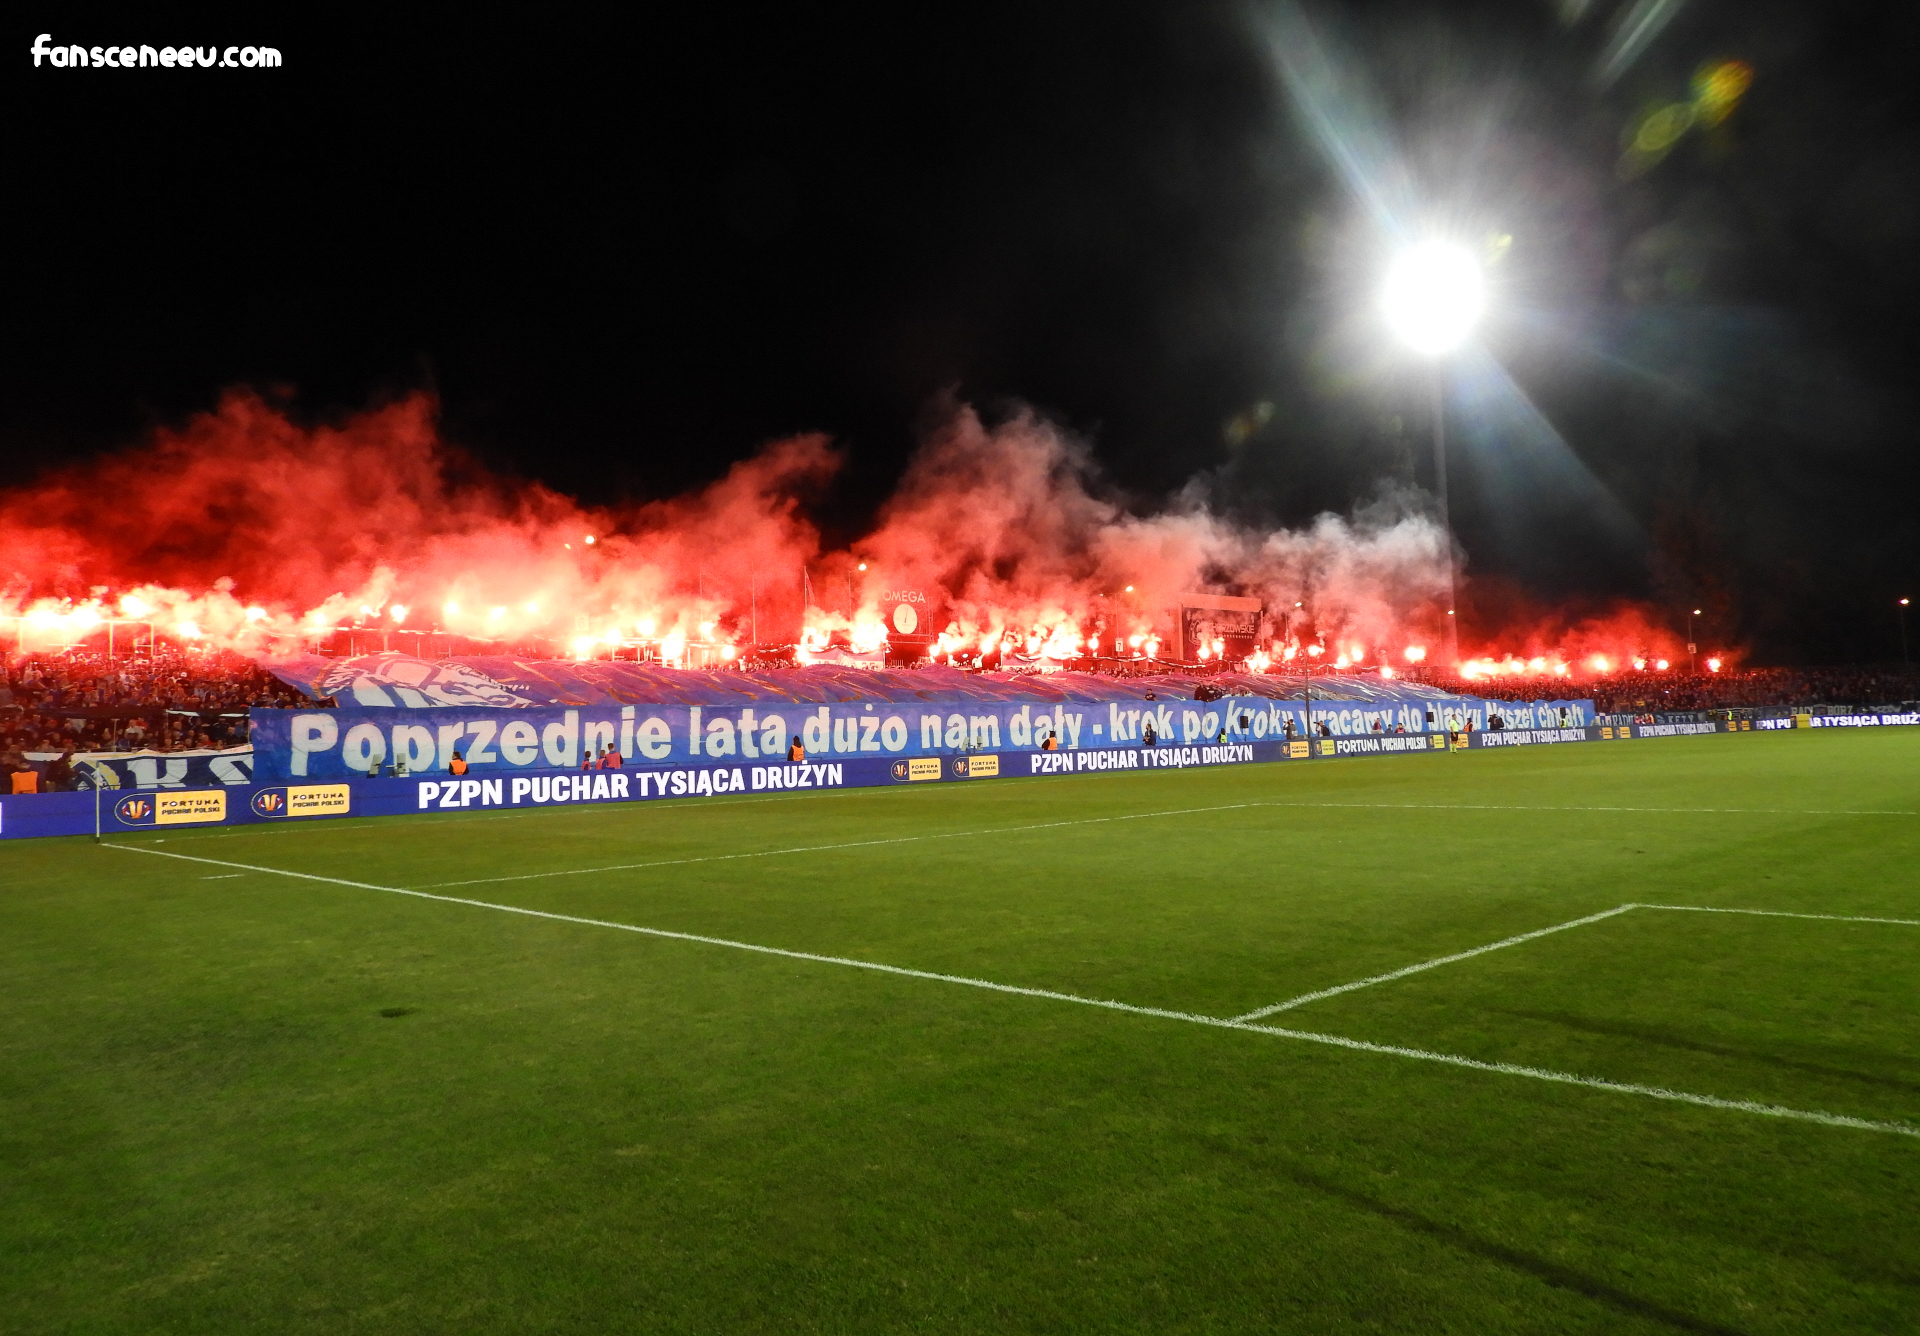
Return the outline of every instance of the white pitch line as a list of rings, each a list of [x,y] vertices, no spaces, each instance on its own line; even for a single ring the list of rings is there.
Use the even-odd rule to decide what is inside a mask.
[[[341,878],[245,864],[130,845],[116,844],[103,847],[347,887],[485,909],[565,923],[606,928],[653,937],[698,943],[812,962],[844,966],[905,977],[958,984],[992,991],[1080,1004],[1136,1014],[1182,1020],[1222,1028],[1257,1029],[1221,1019],[978,979],[770,946],[672,930],[660,929],[404,888],[388,887]]]
[[[1400,969],[1305,994],[1235,1017],[1236,1023],[1248,1023],[1322,999],[1389,982],[1444,965],[1467,959],[1619,915],[1637,907],[1630,902],[1611,909],[1555,925],[1535,930],[1481,946],[1404,967]]]
[[[1845,1115],[1701,1095],[1664,1088],[1610,1080],[1512,1064],[1494,1062],[1391,1045],[1385,1045],[1317,1033],[1228,1022],[1229,1027],[1372,1053],[1377,1053],[1612,1092],[1630,1094],[1698,1106],[1920,1138],[1920,1126],[1905,1123],[1870,1120]]]
[[[1320,803],[1279,800],[1255,800],[1241,803],[925,835],[918,835],[721,855],[713,855],[435,883],[429,885],[437,889],[715,862],[953,838],[963,838],[1178,815],[1261,808],[1310,808],[1407,810],[1655,812],[1692,814],[1917,815],[1909,812],[1839,812],[1820,809],[1785,813],[1776,809],[1700,809],[1625,807],[1519,806],[1428,804]]]
[[[1250,1022],[1315,1001],[1398,979],[1433,968],[1515,945],[1572,928],[1592,923],[1635,909],[1734,914],[1846,922],[1873,923],[1920,927],[1920,920],[1802,913],[1753,909],[1654,904],[1631,902],[1613,909],[1413,965],[1397,970],[1310,993],[1236,1017],[1237,1022]]]
[[[1614,812],[1628,813],[1902,816],[1920,816],[1920,811],[1867,809],[1796,809],[1696,808],[1602,805],[1536,804],[1527,805],[1276,801],[1265,805],[1287,807],[1460,811]]]
[[[719,855],[707,855],[606,866],[463,880],[429,884],[430,889],[520,881],[694,864],[947,839],[977,837],[1055,828],[1244,809],[1269,805],[1257,801],[1186,809],[1179,809],[964,831],[915,835]]]
[[[1869,923],[1920,927],[1920,920],[1914,920],[1883,917],[1834,915],[1755,909],[1657,904],[1639,904],[1639,908],[1672,911],[1746,915],[1829,921]]]
[[[1920,1138],[1920,1128],[1906,1123],[1873,1121],[1837,1114],[1721,1098],[1435,1052],[1180,1012],[859,960],[798,951],[702,935],[633,925],[280,869],[253,866],[118,843],[109,848],[486,909],[559,922],[596,927],[810,962],[848,967],[907,978],[954,984],[993,992],[1068,1003],[1222,1029],[1262,1034],[1360,1052],[1392,1056],[1615,1093],[1630,1094],[1713,1109]]]

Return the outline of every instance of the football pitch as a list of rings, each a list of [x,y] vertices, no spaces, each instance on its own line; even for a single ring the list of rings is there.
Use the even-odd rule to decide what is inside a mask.
[[[885,789],[140,834],[0,845],[0,1329],[23,1332],[1897,1332],[1920,1323],[1920,729],[1686,738],[1328,762],[916,785]]]

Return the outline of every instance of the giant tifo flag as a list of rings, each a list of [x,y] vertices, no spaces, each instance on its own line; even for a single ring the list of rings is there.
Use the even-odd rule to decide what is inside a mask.
[[[623,662],[514,659],[503,655],[424,660],[395,652],[344,658],[303,655],[263,664],[284,682],[315,698],[334,697],[342,708],[530,707],[636,705],[728,706],[789,703],[824,704],[859,702],[984,704],[1137,702],[1147,698],[1193,700],[1198,680],[1176,675],[1125,678],[1077,673],[1018,675],[967,672],[938,666],[896,671],[810,666],[762,672],[683,670]],[[1393,703],[1453,700],[1440,690],[1401,681],[1354,676],[1313,680],[1315,700]],[[1276,699],[1299,698],[1303,693],[1301,678],[1276,675],[1217,675],[1204,682],[1226,693]]]
[[[256,780],[276,782],[350,778],[404,767],[414,775],[445,773],[457,752],[474,776],[575,769],[612,749],[630,766],[709,766],[777,762],[798,742],[811,760],[890,760],[905,768],[912,758],[1041,748],[1051,738],[1061,751],[1213,746],[1269,745],[1326,731],[1339,737],[1485,728],[1496,710],[1514,728],[1577,728],[1593,721],[1591,701],[1504,703],[1452,697],[1408,683],[1351,677],[1315,682],[1310,705],[1298,679],[1270,676],[1117,678],[1065,673],[1036,676],[973,674],[942,668],[887,672],[814,666],[760,673],[669,670],[633,664],[474,657],[433,661],[383,654],[340,660],[312,657],[271,664],[278,676],[312,696],[336,698],[337,708],[251,711]]]

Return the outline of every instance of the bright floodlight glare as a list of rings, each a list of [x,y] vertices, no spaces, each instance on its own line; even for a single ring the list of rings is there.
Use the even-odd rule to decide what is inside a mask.
[[[1398,254],[1389,269],[1383,294],[1383,310],[1389,325],[1400,339],[1418,353],[1436,357],[1451,351],[1467,337],[1484,309],[1481,267],[1465,247],[1440,240],[1419,243]]]

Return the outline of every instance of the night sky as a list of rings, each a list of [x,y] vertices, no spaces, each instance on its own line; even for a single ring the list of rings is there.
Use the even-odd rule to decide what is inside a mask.
[[[420,388],[439,396],[446,436],[490,462],[598,503],[669,495],[714,478],[767,439],[817,429],[847,444],[852,466],[818,513],[831,538],[852,537],[890,489],[928,416],[958,398],[995,417],[1027,403],[1090,440],[1114,491],[1146,510],[1188,486],[1237,518],[1297,525],[1323,510],[1416,503],[1431,484],[1428,371],[1387,347],[1371,307],[1387,244],[1292,102],[1271,50],[1275,7],[1105,4],[634,8],[627,17],[554,24],[537,8],[413,29],[356,20],[43,19],[17,31],[6,84],[9,262],[0,389],[0,482],[138,441],[242,384],[285,395],[302,418],[327,420]],[[1920,138],[1915,135],[1920,9],[1892,4],[1531,2],[1346,4],[1304,10],[1424,214],[1499,250],[1482,349],[1449,373],[1453,519],[1475,578],[1465,611],[1486,620],[1628,596],[1677,612],[1710,602],[1716,632],[1777,663],[1897,659],[1894,599],[1920,592],[1913,365],[1920,338]],[[49,26],[55,43],[258,43],[282,50],[280,70],[35,70],[26,46]],[[1722,123],[1684,132],[1654,161],[1629,149],[1651,113],[1689,99],[1696,71],[1731,59],[1752,65],[1752,87]],[[1625,26],[1652,15],[1650,40],[1601,73]]]

